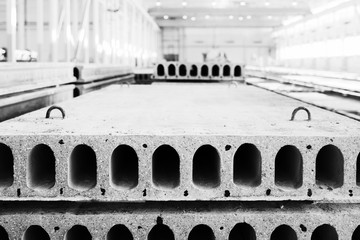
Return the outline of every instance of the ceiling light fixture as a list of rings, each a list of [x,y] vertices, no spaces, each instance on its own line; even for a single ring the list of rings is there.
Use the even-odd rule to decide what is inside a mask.
[[[216,6],[216,2],[214,0],[212,3],[213,8],[214,7]]]
[[[265,6],[269,6],[270,4],[271,3],[267,1],[266,3],[265,1]]]
[[[211,16],[207,15],[206,14],[205,19],[209,20],[207,19],[210,19],[210,17]]]
[[[168,21],[169,17],[168,15],[164,15],[163,17],[166,21],[167,19]]]
[[[181,18],[183,18],[183,20],[187,20],[188,16],[187,18],[187,15],[185,15]]]
[[[247,3],[243,1],[241,2],[240,3],[241,6],[245,6],[246,4]]]
[[[252,18],[251,14],[250,16],[249,14],[246,18],[249,20]]]
[[[161,2],[159,1],[157,1],[156,4],[156,6],[159,6],[157,7],[161,6]]]
[[[244,17],[240,16],[238,19],[239,21],[243,21],[244,19]]]
[[[196,21],[196,17],[191,17],[192,22],[193,21]]]
[[[182,6],[185,6],[183,7],[187,6],[187,2],[185,1],[183,1],[182,4]]]
[[[272,16],[268,16],[269,21],[270,20],[274,18]]]
[[[230,20],[233,20],[234,18],[233,14],[232,16],[231,14],[229,17]]]
[[[299,4],[295,1],[293,1],[292,4],[293,6],[297,6]]]

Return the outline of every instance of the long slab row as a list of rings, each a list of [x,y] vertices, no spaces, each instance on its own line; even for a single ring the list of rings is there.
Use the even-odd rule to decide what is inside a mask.
[[[14,64],[4,63],[0,67],[0,96],[17,93],[24,91],[28,91],[42,88],[61,85],[75,82],[77,80],[73,75],[73,64],[68,64],[34,63],[18,63]]]
[[[11,239],[33,240],[42,239],[88,240],[93,239],[123,239],[130,240],[135,239],[152,240],[156,239],[181,240],[204,240],[227,239],[231,240],[240,239],[263,240],[354,240],[360,239],[360,215],[358,209],[334,210],[322,211],[314,209],[310,211],[286,211],[279,208],[271,211],[247,211],[243,209],[239,209],[228,212],[166,212],[161,210],[130,213],[126,212],[107,212],[96,214],[83,214],[76,212],[68,212],[64,214],[47,212],[41,213],[35,213],[1,214],[0,219],[0,238],[4,240]]]
[[[154,75],[155,80],[213,80],[217,81],[222,80],[243,80],[243,65],[239,64],[227,63],[197,63],[175,62],[162,62],[164,63],[159,63],[155,66]]]
[[[117,65],[101,64],[89,64],[85,65],[81,65],[74,67],[74,76],[76,77],[77,81],[77,82],[81,82],[83,83],[96,81],[105,80],[122,76],[130,74],[133,72],[132,68],[128,66]]]

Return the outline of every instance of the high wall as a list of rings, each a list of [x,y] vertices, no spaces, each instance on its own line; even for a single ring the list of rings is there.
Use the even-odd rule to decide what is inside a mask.
[[[277,64],[282,66],[323,70],[337,71],[360,72],[360,40],[360,1],[348,1],[348,2],[315,14],[298,22],[282,28],[274,32],[273,36],[276,43],[276,56]]]

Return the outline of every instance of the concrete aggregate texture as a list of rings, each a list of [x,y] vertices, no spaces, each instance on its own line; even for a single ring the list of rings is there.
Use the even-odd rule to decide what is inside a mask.
[[[243,239],[240,237],[248,237],[245,239],[257,239],[261,240],[270,239],[288,239],[292,240],[301,239],[325,239],[330,240],[341,239],[358,239],[360,218],[359,207],[355,206],[334,210],[325,206],[316,208],[296,210],[280,206],[278,209],[265,209],[248,211],[241,209],[218,212],[212,211],[198,212],[184,211],[179,218],[179,212],[170,212],[159,210],[133,213],[128,211],[112,213],[76,213],[72,212],[62,213],[41,213],[33,212],[32,214],[20,213],[14,215],[2,212],[0,219],[0,234],[3,238],[5,230],[10,239],[20,239],[27,234],[33,237],[25,239],[47,239],[39,236],[47,235],[54,239],[188,239]],[[118,231],[114,231],[113,226],[118,226]]]

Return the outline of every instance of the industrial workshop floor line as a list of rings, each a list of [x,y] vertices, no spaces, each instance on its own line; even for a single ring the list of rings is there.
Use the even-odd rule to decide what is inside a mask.
[[[0,151],[2,158],[0,169],[0,199],[22,201],[26,200],[47,201],[81,201],[92,200],[108,202],[127,201],[280,201],[284,200],[338,202],[358,202],[360,198],[360,170],[357,170],[360,145],[359,136],[360,123],[347,118],[312,106],[304,105],[311,113],[311,122],[304,111],[300,111],[293,122],[289,120],[294,110],[304,103],[250,86],[233,84],[159,83],[148,86],[135,85],[113,86],[60,104],[66,115],[63,120],[58,110],[53,110],[49,119],[45,118],[47,109],[43,109],[0,124]]]

